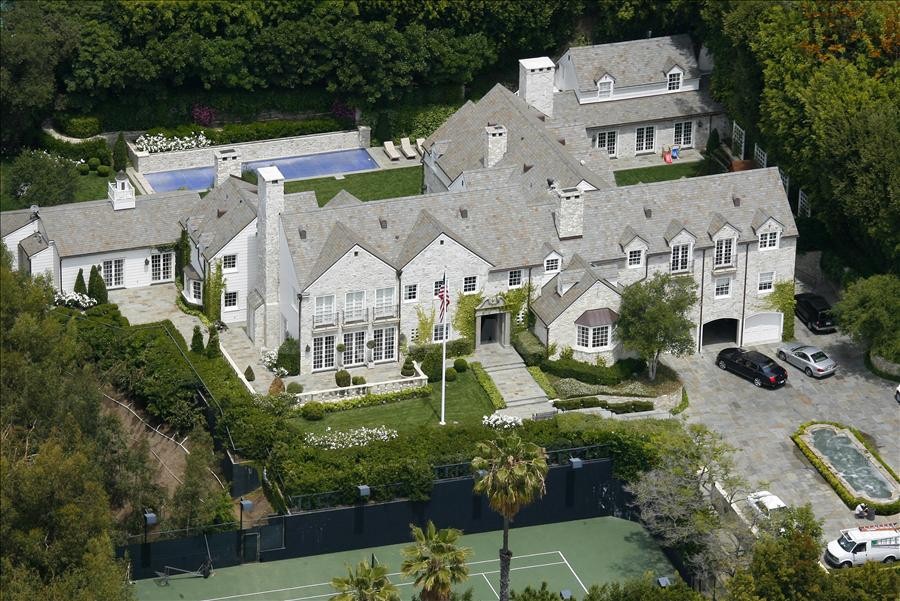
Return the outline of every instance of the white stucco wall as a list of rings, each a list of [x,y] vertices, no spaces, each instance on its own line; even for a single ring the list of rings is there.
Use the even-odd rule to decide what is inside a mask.
[[[151,267],[149,261],[153,248],[144,248],[93,254],[74,257],[66,257],[62,259],[62,276],[61,289],[68,292],[73,289],[79,268],[83,269],[86,284],[92,265],[100,265],[106,260],[124,258],[124,289],[153,285]],[[173,276],[174,274],[174,256],[173,258]],[[175,278],[164,281],[172,282]]]
[[[10,255],[13,270],[18,269],[18,245],[20,241],[38,231],[39,220],[33,220],[23,227],[8,234],[2,240]]]
[[[236,268],[232,270],[223,269],[223,275],[225,282],[222,300],[222,321],[226,323],[241,323],[246,321],[247,305],[247,296],[255,279],[256,237],[256,218],[214,256],[214,261],[221,261],[225,255],[236,255]],[[238,292],[237,306],[226,308],[224,304],[224,292]]]
[[[282,321],[285,327],[285,333],[296,339],[300,339],[299,322],[299,303],[297,296],[300,291],[286,236],[282,227],[279,232],[279,247],[281,276],[279,280],[279,304]],[[303,311],[310,310],[309,303],[304,300]]]

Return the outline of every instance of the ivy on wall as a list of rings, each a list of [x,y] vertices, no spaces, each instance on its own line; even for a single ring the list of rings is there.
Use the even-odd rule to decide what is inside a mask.
[[[784,317],[783,322],[783,328],[782,341],[789,341],[794,339],[794,310],[796,302],[794,297],[795,293],[795,285],[793,281],[786,280],[777,282],[774,285],[773,290],[766,299],[766,307],[782,313]]]
[[[483,302],[483,294],[480,292],[470,294],[459,294],[456,300],[456,307],[452,323],[453,327],[457,333],[473,342],[474,343],[476,334],[475,329],[476,322],[475,313],[476,308]]]
[[[431,342],[435,320],[435,309],[432,307],[427,313],[421,306],[416,306],[416,310],[418,322],[418,339],[412,342],[419,344],[426,344]]]
[[[499,293],[502,298],[511,317],[513,334],[526,329],[526,325],[527,319],[519,320],[519,316],[522,315],[523,311],[530,302],[532,296],[533,288],[532,284],[529,282],[518,288]]]
[[[204,313],[213,322],[221,320],[221,310],[222,296],[225,286],[225,279],[223,275],[221,261],[215,261],[215,263],[210,265],[209,273],[204,281],[203,302]]]

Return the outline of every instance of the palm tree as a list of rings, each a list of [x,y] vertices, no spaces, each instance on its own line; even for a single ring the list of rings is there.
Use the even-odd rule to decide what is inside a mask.
[[[380,565],[372,566],[369,562],[364,560],[359,563],[355,569],[347,567],[348,574],[346,578],[333,578],[331,584],[338,594],[331,597],[329,601],[401,601],[397,589],[390,581],[387,576],[388,571],[386,566]]]
[[[451,594],[451,586],[465,581],[468,577],[467,559],[472,555],[472,549],[456,547],[456,544],[462,534],[460,530],[452,528],[438,530],[432,521],[428,521],[425,530],[415,525],[409,525],[415,543],[403,549],[404,560],[401,569],[405,576],[415,577],[415,585],[421,588],[421,601],[449,601]]]
[[[545,479],[548,469],[545,450],[533,443],[523,442],[515,433],[490,441],[479,443],[477,449],[479,455],[472,460],[473,469],[483,475],[475,482],[474,492],[488,496],[489,506],[503,517],[503,545],[500,551],[500,601],[509,601],[509,574],[512,555],[508,547],[509,524],[521,509],[531,503],[545,493]]]

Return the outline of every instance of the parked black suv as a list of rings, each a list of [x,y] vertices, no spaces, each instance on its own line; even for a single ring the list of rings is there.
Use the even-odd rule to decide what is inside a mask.
[[[763,386],[773,388],[784,384],[787,379],[787,371],[772,359],[761,353],[754,351],[748,351],[741,348],[731,347],[723,350],[717,356],[716,363],[721,369],[731,371],[752,381],[755,386],[759,387]]]
[[[832,332],[836,330],[835,320],[831,312],[831,307],[825,299],[818,295],[809,293],[795,294],[795,313],[800,320],[804,323],[809,330],[815,333]]]

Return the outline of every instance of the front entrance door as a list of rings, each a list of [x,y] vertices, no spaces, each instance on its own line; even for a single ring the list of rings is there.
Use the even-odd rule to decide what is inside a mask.
[[[499,338],[499,314],[482,316],[481,321],[481,328],[480,341],[482,344],[498,342]]]

